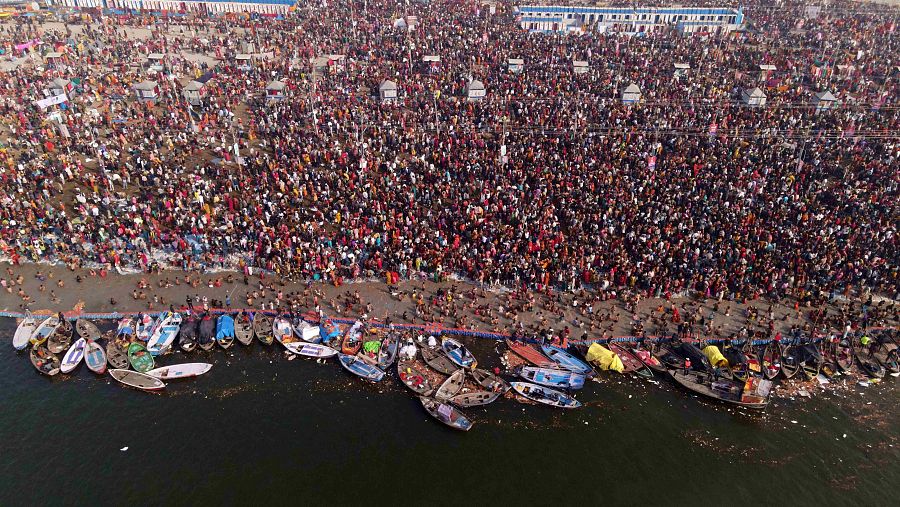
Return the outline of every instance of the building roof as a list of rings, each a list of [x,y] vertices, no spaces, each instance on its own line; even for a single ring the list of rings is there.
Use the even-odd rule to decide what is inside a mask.
[[[755,87],[751,89],[747,88],[743,93],[750,98],[766,98],[765,94],[759,87]]]
[[[397,90],[397,84],[393,81],[389,80],[385,80],[380,84],[379,89],[380,91],[393,90]]]
[[[148,60],[161,60],[164,58],[164,54],[160,53],[150,53],[147,57]]]
[[[815,94],[815,99],[820,102],[833,102],[838,100],[830,91],[826,90],[827,91],[820,92]]]
[[[573,60],[573,66],[576,67],[588,67],[588,62],[583,60]]]
[[[46,58],[59,58],[63,56],[63,53],[59,52],[49,52],[46,54]]]
[[[759,64],[759,69],[763,71],[776,71],[777,69],[778,68],[774,65],[768,64]]]
[[[484,83],[479,80],[474,80],[470,81],[467,87],[468,90],[484,90],[485,88]]]
[[[279,91],[283,90],[286,86],[286,84],[282,81],[277,80],[273,80],[266,86],[266,90]]]
[[[641,92],[640,88],[635,83],[631,83],[628,87],[627,86],[623,92],[623,93],[630,94],[640,94]]]
[[[248,54],[246,54],[240,53],[242,54],[237,54],[235,57],[236,60],[243,61],[251,60],[252,56]]]
[[[201,90],[204,86],[204,84],[194,80],[192,80],[184,86],[184,90],[187,91],[197,91]]]
[[[70,81],[62,78],[55,78],[50,83],[51,88],[56,88],[63,89],[70,85]]]
[[[148,90],[154,90],[157,86],[157,81],[148,80],[137,84],[132,88],[143,91]]]
[[[675,64],[674,62],[674,68],[677,69],[689,69],[691,68],[689,64],[685,63],[680,63],[676,62]]]
[[[508,64],[511,65],[524,65],[524,60],[519,58],[511,58],[509,59],[508,60]]]
[[[424,62],[440,62],[441,60],[440,56],[438,55],[426,55],[422,58]]]

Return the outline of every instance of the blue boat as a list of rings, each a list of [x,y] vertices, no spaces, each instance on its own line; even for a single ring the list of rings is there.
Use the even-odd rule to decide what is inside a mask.
[[[233,345],[235,337],[234,320],[232,317],[226,314],[221,314],[217,320],[216,325],[216,334],[215,338],[218,344],[224,349],[228,349]]]
[[[517,375],[524,379],[543,386],[556,388],[571,389],[581,389],[584,385],[585,379],[584,375],[565,370],[561,370],[546,368],[541,368],[526,366],[522,366],[516,370]]]
[[[451,338],[444,338],[442,342],[442,349],[452,362],[461,367],[466,368],[473,368],[477,365],[477,361],[468,349],[458,341]]]
[[[340,340],[342,333],[338,325],[330,320],[327,320],[319,324],[319,330],[321,339],[321,343],[330,344],[335,340],[341,341]]]
[[[381,380],[386,373],[373,365],[366,362],[357,356],[340,353],[339,360],[342,366],[352,373],[366,380],[377,382]]]
[[[542,350],[546,356],[553,360],[563,368],[570,371],[584,375],[590,375],[593,371],[591,366],[561,348],[550,345],[542,345]]]
[[[559,391],[538,385],[525,382],[510,382],[514,391],[523,396],[534,401],[556,407],[569,409],[578,408],[583,405],[573,397]]]

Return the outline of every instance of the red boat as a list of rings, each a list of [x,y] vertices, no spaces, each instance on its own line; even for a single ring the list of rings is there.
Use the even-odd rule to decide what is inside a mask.
[[[507,338],[506,343],[510,350],[533,365],[542,368],[551,368],[558,367],[558,364],[547,357],[535,347],[531,345],[523,343],[519,343]]]
[[[623,373],[633,373],[647,377],[653,377],[652,373],[648,367],[637,357],[625,348],[615,343],[610,342],[607,346],[609,350],[616,354],[622,362],[624,369]]]

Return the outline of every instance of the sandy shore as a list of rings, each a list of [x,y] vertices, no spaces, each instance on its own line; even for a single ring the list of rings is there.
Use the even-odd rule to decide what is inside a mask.
[[[562,294],[549,298],[542,294],[535,295],[533,305],[527,307],[523,301],[512,299],[509,290],[474,291],[475,285],[464,282],[405,281],[390,288],[385,282],[365,281],[349,283],[339,287],[319,282],[310,284],[284,283],[275,278],[252,276],[245,281],[242,274],[233,271],[201,274],[171,271],[155,274],[108,275],[104,278],[87,270],[72,271],[62,266],[26,264],[18,266],[0,262],[0,276],[10,285],[21,279],[22,284],[0,291],[0,308],[10,311],[31,310],[69,311],[74,309],[90,312],[160,310],[172,306],[185,307],[187,297],[224,301],[229,294],[233,308],[290,307],[290,300],[300,312],[316,311],[316,303],[325,315],[353,318],[366,314],[370,318],[398,323],[428,324],[438,322],[443,326],[509,333],[521,322],[531,333],[545,328],[560,331],[568,325],[572,338],[632,335],[634,316],[642,320],[647,335],[667,335],[677,330],[670,317],[673,304],[684,319],[698,314],[713,319],[713,337],[730,337],[748,324],[747,313],[752,308],[757,309],[760,319],[767,320],[770,303],[764,299],[743,304],[735,302],[681,298],[668,301],[653,298],[640,301],[633,312],[622,300],[585,302],[587,295]],[[776,330],[786,334],[791,325],[807,323],[810,309],[795,310],[791,303],[772,307]],[[452,295],[436,302],[432,301],[441,290]],[[184,282],[186,276],[201,282],[195,288]],[[424,302],[418,315],[413,295]],[[19,295],[20,290],[30,298],[26,303]],[[661,308],[666,314],[656,319]],[[147,288],[138,289],[143,280]],[[763,329],[759,322],[753,329]]]

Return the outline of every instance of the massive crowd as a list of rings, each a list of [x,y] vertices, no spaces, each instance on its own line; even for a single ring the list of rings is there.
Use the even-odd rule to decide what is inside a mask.
[[[463,276],[484,284],[661,296],[693,291],[711,298],[738,299],[878,294],[899,298],[897,225],[899,215],[897,9],[838,0],[812,19],[799,1],[745,3],[746,30],[686,37],[671,29],[645,35],[527,33],[516,24],[513,4],[500,1],[494,14],[474,0],[401,3],[342,0],[300,8],[281,19],[258,20],[243,16],[206,17],[96,16],[91,24],[55,25],[18,21],[2,25],[0,40],[14,65],[0,75],[0,162],[5,164],[0,201],[0,247],[14,261],[48,259],[103,269],[150,268],[159,262],[189,269],[227,266],[335,283],[362,277]],[[45,109],[33,104],[56,77],[76,85],[66,104]],[[181,94],[183,84],[211,72],[202,105],[190,106]],[[159,82],[160,98],[154,103],[136,101],[131,85],[151,77]],[[741,102],[741,90],[759,86],[768,97],[765,108],[750,108]],[[275,78],[287,83],[285,100],[265,100],[265,86]],[[829,110],[816,110],[812,95],[828,90],[841,101]],[[387,104],[377,96],[381,82],[396,81],[399,99]],[[466,100],[469,79],[482,80],[488,93],[482,101]],[[623,105],[619,94],[632,82],[642,89],[640,104]],[[37,56],[21,56],[15,44],[40,38]],[[165,53],[161,74],[148,70],[147,54]],[[40,55],[52,50],[65,53],[64,64],[46,65]],[[252,69],[238,64],[236,53],[254,53]],[[524,59],[524,72],[510,72],[508,58]],[[588,73],[574,73],[572,60],[588,61]],[[674,63],[689,63],[687,75],[675,75]],[[777,70],[761,74],[759,64],[773,64]]]

